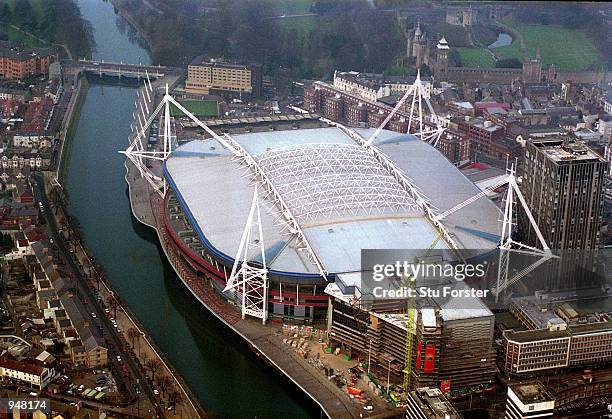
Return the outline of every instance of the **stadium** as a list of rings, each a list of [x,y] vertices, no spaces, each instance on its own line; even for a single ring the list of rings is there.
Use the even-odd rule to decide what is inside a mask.
[[[267,311],[270,318],[282,318],[311,323],[327,319],[330,296],[351,292],[360,285],[361,249],[438,249],[456,257],[463,250],[492,251],[498,245],[500,210],[486,196],[447,215],[441,223],[435,216],[482,192],[436,149],[413,135],[381,130],[371,147],[362,141],[375,133],[373,129],[330,127],[246,133],[223,137],[242,152],[238,155],[215,138],[187,142],[174,150],[164,162],[163,173],[168,189],[164,199],[163,213],[166,230],[183,257],[203,280],[208,280],[220,294],[239,305],[238,294],[230,291],[223,292],[232,269],[251,209],[255,188],[260,202],[261,236],[268,273]],[[252,260],[261,263],[261,255],[255,255]]]

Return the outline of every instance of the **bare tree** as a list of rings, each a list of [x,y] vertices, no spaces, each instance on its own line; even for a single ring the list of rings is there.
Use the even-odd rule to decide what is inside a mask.
[[[111,296],[107,300],[107,306],[113,310],[113,316],[116,320],[116,312],[118,305],[118,304],[115,298]]]
[[[127,336],[128,338],[131,342],[132,349],[135,350],[135,342],[139,339],[141,335],[139,331],[135,328],[134,327],[130,327],[127,331]]]
[[[172,386],[168,392],[168,400],[172,403],[173,411],[173,415],[176,415],[176,411],[177,405],[181,404],[184,401],[182,393],[180,390],[173,386]]]
[[[146,361],[145,365],[146,369],[147,367],[151,373],[153,379],[155,379],[155,373],[161,366],[162,365],[160,360],[156,358],[152,358],[152,359]]]
[[[155,380],[155,381],[159,388],[162,393],[162,396],[166,397],[165,396],[166,392],[169,390],[169,386],[173,381],[173,379],[167,375],[163,374],[157,376]]]

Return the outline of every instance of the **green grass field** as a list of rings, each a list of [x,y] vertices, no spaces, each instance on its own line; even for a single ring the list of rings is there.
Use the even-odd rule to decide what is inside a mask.
[[[287,14],[303,14],[310,13],[310,8],[312,4],[312,0],[268,0],[275,12],[280,15]]]
[[[519,39],[516,37],[514,37],[512,43],[506,46],[502,46],[492,49],[498,58],[502,59],[513,58],[519,59],[521,62],[523,59],[523,54],[521,48]]]
[[[185,101],[179,101],[179,103],[196,116],[199,117],[211,117],[219,115],[218,107],[218,103],[212,100],[204,101],[187,100]],[[177,108],[173,105],[171,105],[171,112],[173,115],[184,116],[184,113]]]
[[[597,68],[603,62],[603,58],[583,31],[566,29],[560,26],[546,25],[530,25],[507,21],[507,25],[523,35],[530,57],[535,57],[537,51],[540,51],[544,66],[554,62],[561,71],[577,71]],[[494,49],[496,53],[500,52],[504,58],[522,58],[519,41],[517,38],[511,46]]]
[[[456,48],[460,54],[464,67],[495,67],[495,62],[492,56],[487,50],[479,48],[473,48],[459,47],[461,48]]]
[[[20,31],[19,31],[12,27],[11,27],[1,29],[6,32],[8,36],[9,41],[16,43],[28,48],[37,47],[46,47],[50,44],[45,44],[34,38]]]
[[[305,16],[301,17],[297,17],[280,19],[276,20],[278,27],[283,31],[295,30],[299,36],[304,36],[311,32],[320,22],[319,16]]]
[[[566,29],[560,26],[546,25],[533,25],[521,24],[507,19],[504,23],[515,32],[523,35],[529,58],[535,58],[537,51],[541,53],[544,69],[553,62],[560,71],[580,71],[592,69],[596,70],[604,60],[591,41],[583,31]],[[484,49],[470,48],[457,48],[466,67],[489,67],[495,64],[491,56]],[[515,58],[521,61],[525,58],[518,36],[513,36],[513,42],[509,45],[495,48],[492,50],[499,59]]]

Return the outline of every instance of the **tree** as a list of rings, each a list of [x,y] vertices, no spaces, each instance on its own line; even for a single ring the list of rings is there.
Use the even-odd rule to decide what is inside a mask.
[[[422,64],[420,67],[420,73],[422,77],[429,77],[433,74],[431,69],[430,68],[430,67],[425,64]]]
[[[165,397],[166,392],[168,391],[168,387],[173,381],[173,379],[167,375],[163,374],[156,376],[155,381],[161,392],[163,397]]]
[[[127,331],[127,335],[130,341],[131,341],[131,345],[133,350],[135,349],[135,341],[139,341],[141,335],[140,331],[133,327],[130,327]]]
[[[162,365],[160,360],[156,358],[152,358],[152,359],[146,361],[145,363],[145,367],[148,368],[151,373],[153,379],[155,380],[155,373]]]
[[[454,48],[450,50],[448,55],[449,61],[453,62],[455,67],[462,67],[464,66],[463,61],[459,52],[457,49]]]
[[[5,1],[0,9],[0,23],[4,25],[9,25],[12,19],[12,13],[9,5]]]
[[[29,0],[16,0],[13,11],[13,19],[14,23],[22,29],[27,30],[37,30],[37,25],[36,14],[33,9],[31,5]]]
[[[41,36],[49,40],[54,40],[56,31],[57,23],[57,18],[56,5],[54,1],[49,1],[44,3],[42,17],[38,25],[38,31]]]
[[[117,319],[116,318],[116,312],[118,305],[116,299],[112,296],[107,299],[107,303],[106,305],[113,310],[113,318]]]
[[[173,411],[173,415],[176,415],[176,411],[177,405],[181,404],[184,401],[183,396],[181,391],[172,386],[168,392],[168,399],[172,404]]]

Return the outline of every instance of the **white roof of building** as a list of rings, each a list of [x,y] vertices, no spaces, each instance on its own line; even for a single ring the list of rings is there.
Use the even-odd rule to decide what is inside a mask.
[[[360,254],[362,249],[426,249],[440,236],[422,210],[394,177],[362,147],[337,128],[309,129],[243,134],[232,136],[253,158],[290,209],[308,242],[327,272],[340,273],[360,272]],[[254,188],[259,183],[263,236],[269,268],[283,272],[317,274],[317,269],[297,241],[285,219],[278,214],[278,208],[251,171],[215,140],[193,140],[175,150],[166,162],[165,173],[194,228],[204,243],[229,260],[235,256],[249,211]],[[478,193],[479,189],[459,172],[447,159],[431,146],[411,136],[383,130],[375,143],[422,191],[441,212]],[[492,202],[485,198],[451,215],[444,222],[459,246],[468,249],[493,249],[496,244],[494,238],[498,233],[499,210]],[[448,249],[448,243],[439,239],[435,248]],[[367,138],[374,130],[356,130]]]

